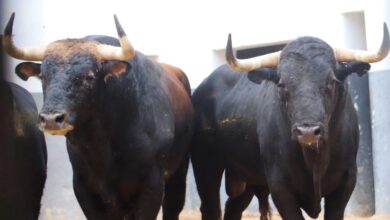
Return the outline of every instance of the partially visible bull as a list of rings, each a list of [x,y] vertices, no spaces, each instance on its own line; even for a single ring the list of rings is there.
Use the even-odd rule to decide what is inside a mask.
[[[14,17],[13,14],[5,30],[3,44],[8,53],[15,58],[31,61],[42,61],[42,63],[24,62],[16,66],[16,73],[24,80],[32,76],[39,77],[42,82],[44,103],[39,115],[41,129],[48,133],[66,136],[68,151],[73,170],[73,184],[75,194],[87,219],[156,219],[161,204],[163,204],[163,219],[177,219],[184,204],[186,175],[188,163],[188,144],[192,130],[192,106],[190,98],[190,88],[186,75],[179,69],[167,64],[160,64],[151,60],[133,49],[115,15],[115,22],[120,41],[112,37],[95,35],[79,39],[68,39],[56,41],[47,46],[32,48],[18,48],[12,42],[12,29]]]
[[[351,73],[366,74],[370,68],[369,63],[380,61],[387,56],[390,46],[389,33],[385,24],[383,41],[379,52],[333,49],[326,43],[318,38],[310,37],[299,38],[287,44],[282,51],[249,59],[241,60],[234,57],[230,35],[226,51],[226,57],[229,67],[225,65],[218,68],[194,91],[193,98],[195,113],[195,129],[191,156],[198,190],[201,200],[202,220],[220,219],[219,190],[222,174],[225,169],[227,194],[230,196],[225,207],[225,219],[241,219],[241,214],[255,194],[260,200],[261,219],[268,219],[269,208],[267,199],[269,192],[283,220],[304,220],[301,208],[312,218],[317,218],[321,210],[320,201],[325,198],[325,220],[343,219],[344,210],[356,183],[356,158],[359,136],[357,116],[349,94],[346,79]]]
[[[41,206],[41,200],[45,183],[47,167],[46,168],[47,159],[46,142],[43,134],[38,127],[38,113],[36,105],[32,96],[28,91],[17,85],[0,79],[0,166],[0,219],[13,219],[15,220],[38,219]]]

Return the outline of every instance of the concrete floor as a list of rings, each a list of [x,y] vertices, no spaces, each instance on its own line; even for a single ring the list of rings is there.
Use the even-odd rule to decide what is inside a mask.
[[[346,215],[344,219],[345,220],[389,220],[390,216],[388,215],[377,215],[369,218],[365,218],[357,217],[350,215]],[[200,220],[201,218],[200,214],[199,212],[191,211],[183,211],[180,217],[180,220]],[[242,217],[243,220],[259,220],[260,217],[258,213],[250,212],[245,212]],[[281,220],[280,216],[276,214],[273,214],[271,220]],[[319,216],[318,220],[323,220],[323,216]],[[307,217],[304,218],[307,220],[311,220],[311,218]],[[159,216],[158,220],[161,220],[161,216]]]

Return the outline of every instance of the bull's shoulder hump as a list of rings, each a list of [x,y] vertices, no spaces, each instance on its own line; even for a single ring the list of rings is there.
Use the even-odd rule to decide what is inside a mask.
[[[189,95],[191,90],[189,81],[185,73],[179,68],[170,64],[164,63],[160,63],[160,64],[164,70],[164,71],[168,76],[170,78],[173,80],[178,80],[184,88],[188,93]]]

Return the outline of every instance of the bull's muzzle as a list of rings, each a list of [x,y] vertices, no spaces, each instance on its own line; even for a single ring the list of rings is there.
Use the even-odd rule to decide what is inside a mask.
[[[45,112],[41,112],[39,115],[39,126],[41,130],[50,134],[55,135],[64,135],[68,133],[69,131],[73,130],[73,125],[69,124],[67,121],[67,113],[65,112],[51,112],[49,113]]]
[[[313,149],[317,148],[319,143],[322,138],[324,138],[324,129],[322,125],[316,125],[308,126],[310,125],[305,125],[299,126],[301,125],[297,125],[293,127],[293,134],[297,139],[300,145],[304,146],[305,147],[313,148]]]

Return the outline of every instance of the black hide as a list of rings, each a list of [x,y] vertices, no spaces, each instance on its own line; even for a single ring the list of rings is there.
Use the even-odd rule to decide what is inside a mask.
[[[249,203],[254,194],[260,199],[261,219],[267,219],[268,209],[267,199],[269,192],[283,219],[304,219],[300,207],[312,218],[316,218],[321,211],[320,202],[321,198],[325,198],[325,219],[342,219],[345,207],[352,192],[356,181],[356,157],[358,142],[358,126],[356,113],[347,90],[347,84],[336,76],[346,76],[353,72],[366,73],[370,64],[362,63],[339,64],[345,66],[352,65],[352,68],[337,67],[332,49],[324,42],[316,38],[304,37],[291,42],[283,49],[277,69],[261,69],[252,71],[248,74],[234,72],[226,66],[218,67],[193,93],[193,102],[195,110],[195,129],[192,150],[193,167],[201,202],[202,219],[216,219],[220,216],[219,189],[222,173],[225,169],[227,194],[230,195],[225,208],[225,219],[240,219],[241,213]],[[308,139],[307,133],[311,134]]]
[[[13,219],[17,220],[38,219],[41,203],[41,199],[46,178],[46,164],[47,158],[46,145],[43,133],[38,128],[37,124],[38,120],[37,116],[38,112],[32,96],[24,89],[18,85],[0,80],[0,114],[1,118],[0,137],[0,188],[2,191],[0,194],[0,219]]]
[[[176,74],[187,83],[181,82],[175,76],[162,66],[137,51],[133,59],[127,62],[111,60],[99,60],[95,54],[79,49],[79,51],[67,55],[52,53],[45,57],[41,65],[41,76],[44,98],[44,102],[40,115],[40,127],[51,134],[61,134],[66,136],[68,151],[73,170],[73,182],[75,194],[87,219],[105,219],[110,220],[121,219],[155,219],[162,203],[164,219],[176,219],[184,204],[185,188],[185,181],[188,163],[188,144],[192,130],[192,110],[187,78],[178,68]],[[94,41],[119,46],[118,40],[104,36],[87,36],[83,41]],[[174,91],[182,91],[181,96]]]

